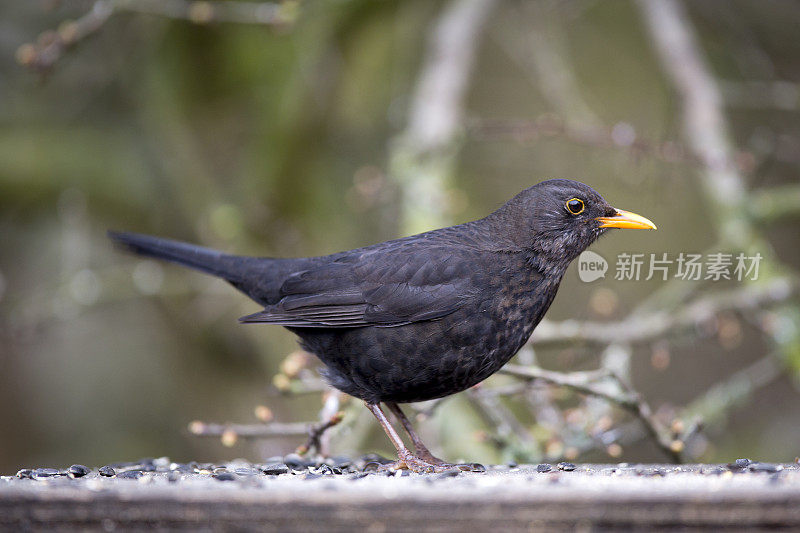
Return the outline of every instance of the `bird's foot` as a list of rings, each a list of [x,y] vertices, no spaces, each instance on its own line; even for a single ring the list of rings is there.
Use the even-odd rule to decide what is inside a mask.
[[[422,449],[416,449],[416,456],[427,463],[435,465],[446,470],[457,469],[464,471],[477,472],[485,472],[485,467],[478,463],[449,463],[433,455],[428,449],[423,447]]]
[[[425,456],[415,455],[407,450],[402,450],[399,454],[399,460],[387,464],[371,463],[365,466],[365,471],[368,470],[376,472],[381,472],[403,470],[409,470],[416,473],[438,473],[458,469],[463,471],[478,472],[483,472],[487,469],[482,465],[477,463],[469,463],[459,464],[449,463],[437,458],[429,453]]]
[[[454,467],[455,465],[447,462],[435,456],[426,448],[421,449],[418,447],[415,453],[416,457],[428,463],[436,465],[446,465],[449,467]]]

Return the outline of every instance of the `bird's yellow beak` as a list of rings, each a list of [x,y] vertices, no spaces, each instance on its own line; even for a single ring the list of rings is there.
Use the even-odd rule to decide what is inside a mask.
[[[595,219],[601,222],[600,228],[617,228],[640,229],[657,229],[655,224],[648,219],[640,215],[617,208],[615,216],[609,217],[599,217]]]

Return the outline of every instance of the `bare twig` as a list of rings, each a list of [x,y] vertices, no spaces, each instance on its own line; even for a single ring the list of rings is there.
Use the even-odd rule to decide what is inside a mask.
[[[798,288],[796,282],[783,278],[777,278],[763,284],[749,284],[741,288],[700,298],[672,312],[660,311],[649,312],[640,316],[635,314],[621,321],[609,323],[568,320],[559,322],[543,321],[535,331],[530,342],[535,346],[567,342],[582,341],[595,344],[628,343],[648,342],[674,331],[691,329],[714,318],[718,314],[724,312],[757,309],[786,301],[796,293]]]
[[[308,429],[308,439],[305,444],[298,447],[297,452],[300,454],[306,454],[311,450],[315,450],[323,456],[328,456],[328,443],[323,441],[327,431],[340,423],[344,417],[344,413],[338,412],[319,423],[310,425]]]
[[[75,21],[67,21],[61,24],[57,31],[48,31],[42,34],[36,43],[22,45],[17,52],[17,60],[22,65],[40,71],[46,71],[53,67],[69,48],[101,29],[113,14],[127,11],[184,20],[198,24],[218,22],[264,25],[276,27],[290,25],[297,17],[296,3],[288,2],[281,4],[273,2],[184,0],[95,0],[92,9]]]
[[[240,438],[249,439],[256,439],[293,436],[304,436],[308,434],[309,428],[313,423],[300,422],[292,423],[284,423],[274,422],[267,424],[230,424],[208,423],[200,421],[194,421],[189,424],[189,430],[193,435],[203,437],[222,437],[229,434],[232,439]]]
[[[553,385],[568,388],[576,392],[595,396],[619,403],[631,402],[631,398],[624,398],[604,387],[597,384],[613,375],[607,370],[603,369],[565,373],[545,370],[537,367],[532,367],[508,364],[499,370],[499,373],[508,375],[527,380],[538,380]]]
[[[343,420],[344,414],[340,409],[342,392],[336,390],[330,389],[328,393],[324,395],[324,402],[319,414],[320,422],[314,426],[309,431],[309,438],[305,445],[301,446],[298,450],[299,453],[305,453],[314,448],[321,456],[326,457],[330,455],[330,447],[331,433],[327,430],[337,425]]]
[[[22,65],[40,71],[45,71],[49,69],[61,58],[65,51],[83,39],[99,30],[115,11],[112,6],[107,0],[99,0],[94,3],[93,8],[77,20],[63,23],[57,31],[45,31],[34,44],[23,44],[17,51],[17,60]]]
[[[298,448],[298,453],[306,453],[312,449],[322,451],[322,438],[326,431],[340,423],[343,418],[343,413],[338,412],[326,420],[316,423],[301,422],[297,423],[284,423],[274,422],[266,424],[228,424],[208,423],[200,421],[194,421],[189,424],[189,431],[196,436],[221,438],[224,445],[233,446],[239,438],[247,439],[261,439],[283,437],[308,436],[308,441]]]
[[[281,3],[257,1],[181,0],[110,0],[115,11],[125,11],[156,15],[169,18],[185,20],[195,23],[202,24],[215,22],[279,26],[289,24],[295,20],[297,14],[296,9],[297,2],[285,2]]]
[[[548,138],[564,139],[570,142],[596,148],[622,150],[634,157],[651,157],[665,162],[695,165],[700,165],[700,160],[682,144],[674,141],[666,141],[658,142],[642,138],[637,134],[632,125],[622,122],[613,126],[585,125],[568,124],[561,117],[551,114],[546,114],[534,120],[509,119],[472,119],[468,125],[468,132],[473,139],[482,140],[510,140],[522,143],[528,143]]]
[[[682,418],[699,418],[706,424],[717,424],[724,416],[727,411],[740,404],[758,390],[772,383],[782,375],[782,367],[778,360],[777,354],[771,353],[759,359],[750,365],[736,372],[722,381],[714,385],[686,406],[683,410]]]
[[[628,411],[638,418],[647,432],[666,455],[676,462],[682,462],[681,449],[664,427],[654,416],[650,407],[632,387],[614,373],[604,369],[586,372],[562,373],[549,371],[533,367],[524,367],[514,364],[503,367],[499,372],[527,380],[538,380],[555,385],[564,387],[579,393],[604,399]],[[603,385],[603,381],[616,385],[612,388]]]

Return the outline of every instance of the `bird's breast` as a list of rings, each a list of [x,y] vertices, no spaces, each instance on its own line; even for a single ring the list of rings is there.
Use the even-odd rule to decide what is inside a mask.
[[[551,303],[559,284],[522,269],[483,278],[487,282],[455,311],[441,318],[417,322],[395,327],[370,327],[339,331],[316,332],[306,331],[298,332],[304,339],[306,347],[320,357],[330,369],[329,378],[332,384],[348,393],[370,401],[412,402],[433,399],[465,390],[490,376],[509,360],[525,343]]]

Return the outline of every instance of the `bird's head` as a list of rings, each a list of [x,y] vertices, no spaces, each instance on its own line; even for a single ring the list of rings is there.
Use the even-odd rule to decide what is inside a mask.
[[[552,179],[540,183],[521,192],[492,215],[506,227],[506,231],[516,245],[542,256],[564,268],[601,235],[611,228],[656,229],[655,224],[642,216],[612,207],[595,189],[577,181],[565,179]]]

